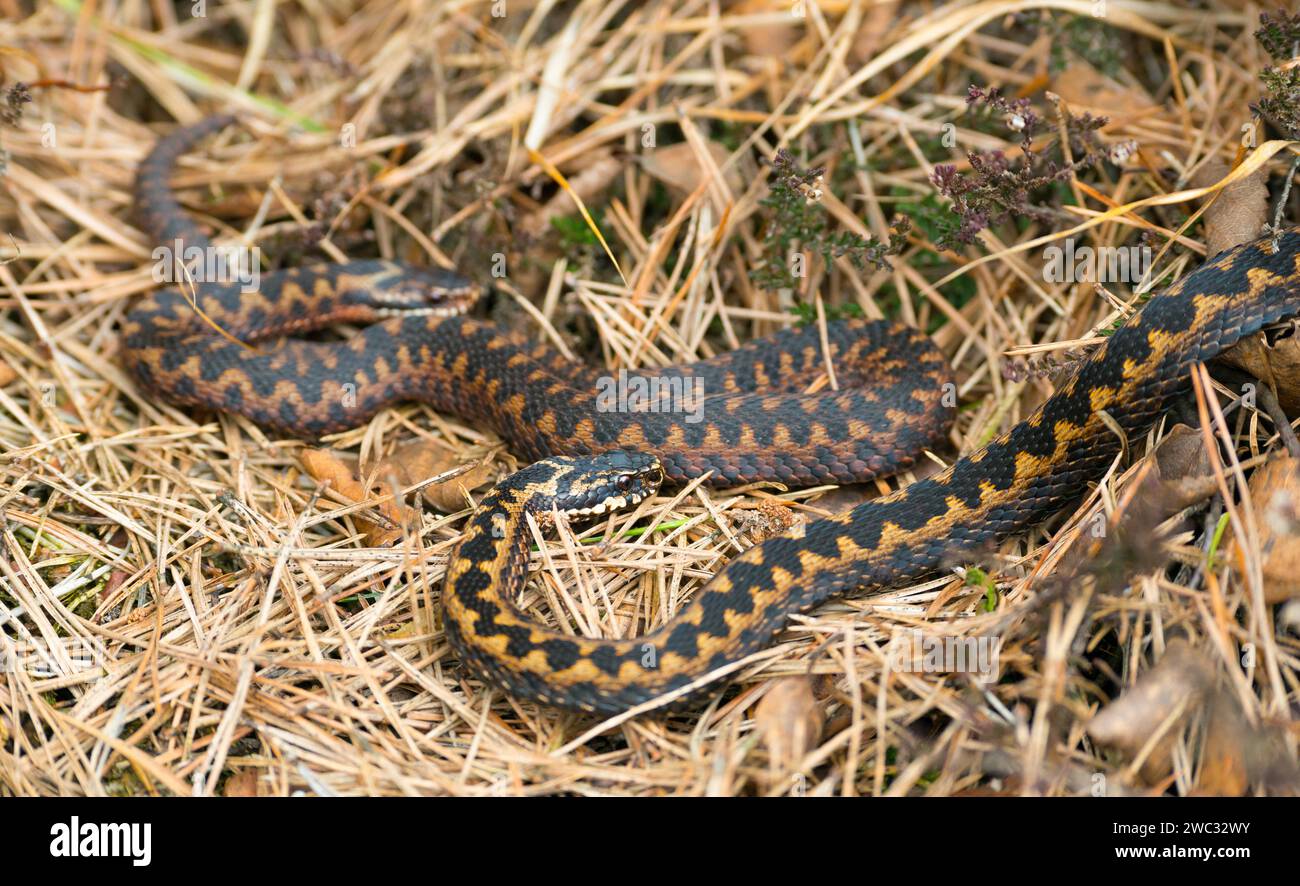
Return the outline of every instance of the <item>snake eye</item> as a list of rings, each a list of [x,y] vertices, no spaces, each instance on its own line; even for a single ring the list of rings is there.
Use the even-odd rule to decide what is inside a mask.
[[[625,474],[618,477],[615,482],[616,487],[621,491],[626,491],[631,488],[633,480],[630,475]]]

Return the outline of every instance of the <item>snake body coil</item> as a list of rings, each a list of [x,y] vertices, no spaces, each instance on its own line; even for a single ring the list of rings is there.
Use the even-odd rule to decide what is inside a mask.
[[[548,630],[527,619],[514,602],[527,573],[527,513],[574,512],[639,500],[665,476],[677,482],[711,469],[719,486],[763,478],[797,483],[850,482],[907,465],[946,428],[953,412],[942,404],[943,360],[917,333],[881,324],[848,323],[831,326],[829,352],[847,377],[883,380],[878,386],[810,397],[792,395],[817,375],[825,357],[814,332],[792,330],[706,363],[654,371],[656,375],[699,378],[715,392],[695,425],[672,413],[600,413],[592,408],[592,372],[573,367],[550,351],[466,318],[438,317],[432,312],[469,289],[456,277],[388,263],[326,266],[271,274],[255,297],[214,286],[200,293],[199,306],[235,337],[268,338],[338,321],[376,322],[342,345],[292,341],[264,354],[204,328],[180,294],[154,295],[126,319],[126,352],[141,381],[177,401],[236,411],[283,430],[310,436],[357,424],[391,401],[412,398],[491,424],[525,456],[588,455],[608,449],[645,450],[589,459],[549,458],[504,481],[480,502],[450,560],[443,594],[448,640],[460,658],[516,696],[577,710],[611,713],[697,688],[747,655],[768,646],[793,612],[810,609],[833,595],[888,586],[935,571],[945,560],[1030,528],[1075,498],[1118,456],[1124,435],[1140,435],[1188,385],[1190,369],[1268,324],[1300,312],[1300,230],[1285,231],[1275,252],[1264,239],[1220,254],[1149,302],[1106,341],[1032,417],[938,475],[748,549],[711,580],[676,617],[649,635],[625,640],[586,639]],[[165,139],[140,169],[158,179],[137,186],[142,212],[155,236],[202,236],[181,220],[164,180],[173,160],[195,139],[225,124],[203,124]],[[408,295],[375,301],[379,285],[407,287]],[[348,377],[355,386],[353,401],[340,402]],[[382,309],[422,312],[383,320]]]
[[[244,292],[238,284],[207,281],[191,297],[178,288],[161,291],[144,299],[125,319],[123,334],[127,360],[144,388],[163,393],[173,402],[237,412],[286,434],[312,438],[358,426],[389,404],[411,399],[492,427],[527,459],[557,454],[590,455],[616,448],[651,452],[661,459],[669,479],[680,483],[711,471],[710,484],[723,487],[764,479],[800,486],[861,481],[902,470],[944,435],[955,414],[944,355],[922,334],[892,322],[845,321],[828,325],[825,347],[816,328],[787,330],[707,361],[650,370],[657,382],[688,382],[706,396],[696,408],[627,410],[601,396],[602,372],[574,364],[553,349],[460,314],[478,292],[458,274],[388,261],[364,261],[304,267],[263,275],[257,292]],[[135,195],[141,223],[166,247],[212,250],[211,244],[183,214],[167,183],[174,162],[192,143],[231,122],[224,116],[183,128],[161,140],[139,168]],[[310,332],[341,322],[369,325],[342,344],[288,338],[271,348],[250,347],[257,342]],[[808,396],[797,394],[822,376],[828,356],[834,363],[841,390]]]

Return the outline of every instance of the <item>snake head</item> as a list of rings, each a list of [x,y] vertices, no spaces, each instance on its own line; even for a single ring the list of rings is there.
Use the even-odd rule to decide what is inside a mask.
[[[556,468],[550,480],[551,493],[540,502],[547,511],[555,509],[570,517],[592,516],[635,505],[656,492],[664,479],[664,471],[658,457],[638,452],[616,450],[593,456],[569,457],[554,457],[543,462]]]
[[[339,286],[344,306],[354,310],[359,308],[379,319],[406,316],[455,316],[465,313],[476,301],[480,293],[479,287],[468,279],[448,270],[434,267],[419,267],[380,260],[350,262]]]

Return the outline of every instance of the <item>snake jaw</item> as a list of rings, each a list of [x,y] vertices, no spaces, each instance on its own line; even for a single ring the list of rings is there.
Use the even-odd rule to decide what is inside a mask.
[[[419,316],[454,317],[465,313],[470,305],[451,305],[453,306],[409,308],[405,307],[379,307],[375,312],[378,317],[385,319],[395,317]]]
[[[645,499],[647,495],[635,493],[627,496],[613,496],[589,507],[564,509],[560,512],[569,518],[601,515],[609,511],[611,512],[638,505]]]
[[[418,268],[402,267],[400,274],[380,274],[375,280],[373,285],[365,287],[363,297],[379,317],[410,316],[432,316],[449,317],[464,314],[476,303],[481,291],[479,287],[461,276],[438,268]]]

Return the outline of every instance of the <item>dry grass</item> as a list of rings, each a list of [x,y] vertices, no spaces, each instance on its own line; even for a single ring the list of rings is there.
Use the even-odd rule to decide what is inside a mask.
[[[177,181],[226,236],[257,244],[277,264],[380,253],[427,264],[446,258],[484,281],[504,255],[496,318],[609,368],[689,360],[720,352],[790,322],[781,294],[751,284],[769,222],[765,161],[786,145],[808,166],[829,166],[822,208],[842,230],[884,235],[891,215],[931,196],[933,163],[1014,144],[998,124],[974,126],[964,107],[969,83],[1027,93],[1045,110],[1044,88],[1110,115],[1105,141],[1136,140],[1140,153],[1104,180],[1064,185],[1077,197],[1058,226],[998,224],[961,252],[939,252],[919,228],[890,272],[814,260],[799,293],[820,310],[849,303],[926,328],[953,361],[963,410],[942,463],[1022,419],[1052,391],[1051,377],[1005,378],[1007,356],[1067,352],[1112,324],[1135,298],[1130,287],[1043,282],[1041,250],[1012,248],[1080,223],[1091,245],[1134,244],[1140,226],[1178,240],[1160,270],[1188,270],[1205,243],[1178,228],[1196,205],[1184,199],[1099,218],[1106,208],[1180,190],[1206,160],[1234,161],[1265,59],[1252,38],[1256,8],[1227,1],[1210,14],[1163,3],[1108,1],[1104,21],[1122,49],[1115,84],[1082,96],[1080,70],[1054,71],[1052,24],[1092,13],[1093,2],[982,2],[931,11],[926,4],[812,2],[793,20],[787,3],[508,3],[506,18],[493,18],[491,2],[208,5],[205,18],[159,19],[171,4],[50,2],[34,15],[18,0],[0,0],[7,80],[42,81],[18,124],[0,129],[8,159],[0,201],[0,373],[0,642],[44,648],[49,668],[0,674],[0,794],[950,794],[969,789],[1036,793],[1284,790],[1295,753],[1300,647],[1263,602],[1257,546],[1204,567],[1221,503],[1193,513],[1169,549],[1186,566],[1110,573],[1077,569],[1098,525],[1120,526],[1155,438],[1139,440],[1075,512],[983,558],[997,591],[951,576],[869,598],[839,600],[795,621],[777,645],[745,666],[729,693],[691,712],[612,725],[517,703],[465,676],[442,639],[438,598],[445,559],[468,512],[428,512],[394,547],[367,548],[357,521],[378,503],[340,504],[301,470],[301,441],[272,439],[243,419],[179,412],[136,388],[120,367],[119,322],[135,296],[152,288],[149,241],[133,226],[129,194],[134,166],[160,132],[218,109],[242,112],[244,133],[215,140],[186,161]],[[815,518],[877,492],[687,489],[593,527],[575,527],[546,542],[524,602],[535,615],[581,633],[624,637],[663,622],[737,551],[772,500]],[[1228,696],[1242,723],[1238,745],[1278,744],[1283,750],[1232,790],[1206,731],[1176,719],[1119,730],[1137,746],[1108,754],[1084,732],[1093,715],[1146,677],[1176,634],[1186,638],[1218,694],[1175,688],[1192,707]],[[368,461],[419,437],[465,461],[487,458],[496,475],[518,466],[489,433],[410,403],[328,443]],[[1000,637],[1000,681],[892,668],[893,650],[917,626],[934,635]],[[560,168],[596,213],[625,281],[573,224],[563,241],[548,218],[573,218],[529,147]],[[1267,418],[1244,409],[1214,427],[1239,441],[1243,462],[1269,443]],[[579,543],[632,525],[659,529],[600,545]],[[1226,490],[1242,486],[1232,463],[1211,465]],[[686,177],[687,191],[659,185],[666,168]],[[939,278],[986,253],[953,284]],[[955,123],[955,146],[936,141]],[[1234,503],[1234,530],[1250,516]]]

